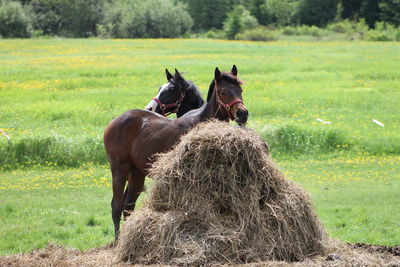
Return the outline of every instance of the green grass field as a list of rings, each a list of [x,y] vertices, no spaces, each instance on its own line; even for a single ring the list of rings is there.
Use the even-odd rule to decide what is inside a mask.
[[[102,134],[109,121],[128,109],[143,108],[165,81],[164,68],[178,68],[186,78],[195,81],[205,97],[215,66],[227,70],[236,64],[244,84],[244,101],[250,113],[248,127],[255,129],[270,145],[273,156],[288,178],[297,182],[311,195],[321,219],[331,236],[346,241],[390,245],[400,245],[400,74],[400,44],[371,42],[305,42],[281,41],[268,43],[206,40],[161,40],[35,39],[29,40],[0,40],[0,127],[11,137],[10,141],[0,135],[0,254],[9,254],[43,247],[50,241],[81,249],[103,245],[113,240],[113,230],[110,212],[111,189],[109,173],[102,143]],[[328,124],[318,123],[317,118],[332,122]],[[373,123],[372,118],[382,122],[384,127]]]

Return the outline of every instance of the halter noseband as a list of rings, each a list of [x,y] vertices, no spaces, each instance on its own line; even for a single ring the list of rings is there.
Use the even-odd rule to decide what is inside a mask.
[[[215,87],[216,91],[215,91],[217,103],[218,103],[218,109],[221,107],[223,107],[227,113],[230,120],[234,120],[234,116],[231,111],[232,106],[233,106],[236,104],[240,103],[244,104],[242,100],[238,98],[235,99],[228,103],[224,103],[220,97],[219,98],[218,90],[217,81],[215,81]]]
[[[164,104],[156,97],[152,98],[152,100],[156,101],[158,105],[159,105],[162,112],[162,115],[166,117],[167,116],[173,113],[177,113],[178,110],[185,96],[185,91],[183,91],[180,97],[176,102],[169,104]],[[176,107],[173,111],[167,112],[165,111],[169,108],[171,108],[172,107]]]

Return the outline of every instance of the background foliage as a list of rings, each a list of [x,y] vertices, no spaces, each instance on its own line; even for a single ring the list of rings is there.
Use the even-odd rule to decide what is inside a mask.
[[[7,37],[29,37],[31,32],[31,22],[29,17],[28,12],[20,3],[16,2],[0,1],[0,36]]]
[[[130,0],[0,0],[0,35],[4,37],[26,37],[42,35],[53,35],[69,37],[86,37],[97,36],[111,38],[174,38],[182,36],[197,36],[217,38],[237,39],[236,35],[241,33],[239,40],[250,34],[241,34],[250,30],[252,39],[265,40],[265,34],[261,30],[253,31],[257,25],[268,26],[267,30],[290,26],[300,27],[303,25],[324,28],[330,24],[346,20],[355,24],[363,20],[369,29],[377,30],[377,23],[384,22],[399,31],[400,21],[400,2],[396,0],[246,0],[150,0],[146,1]],[[388,38],[370,37],[374,40],[383,40]]]

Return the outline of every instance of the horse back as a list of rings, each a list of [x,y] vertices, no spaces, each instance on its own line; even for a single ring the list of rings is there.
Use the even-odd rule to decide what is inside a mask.
[[[146,170],[154,159],[154,154],[167,151],[174,144],[179,140],[180,135],[180,130],[176,123],[176,120],[169,119],[152,112],[141,110],[129,110],[112,121],[106,129],[104,135],[104,142],[108,158],[111,165],[132,162],[142,173],[146,173]]]

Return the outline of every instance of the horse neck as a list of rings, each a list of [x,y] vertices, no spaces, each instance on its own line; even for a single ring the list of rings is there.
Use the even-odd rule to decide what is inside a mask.
[[[197,124],[214,118],[220,120],[228,120],[227,116],[224,116],[218,109],[218,105],[216,101],[215,97],[214,97],[205,103],[198,109],[192,110],[185,114],[181,117],[175,120],[175,122],[178,126],[182,134],[186,132]]]
[[[204,111],[202,112],[201,117],[201,121],[205,121],[211,119],[217,119],[223,121],[228,121],[229,119],[226,114],[224,114],[218,104],[216,97],[216,92],[215,87],[212,94],[212,95],[208,102],[205,105]]]

